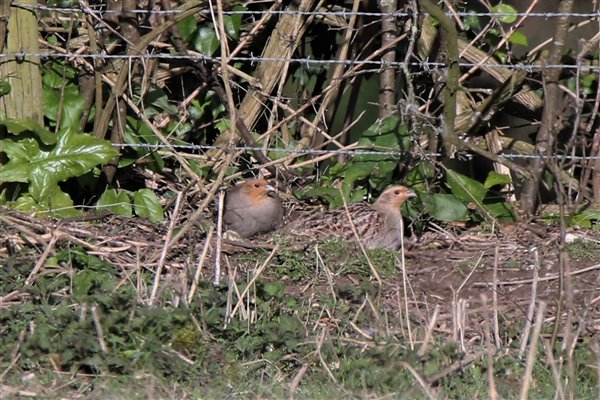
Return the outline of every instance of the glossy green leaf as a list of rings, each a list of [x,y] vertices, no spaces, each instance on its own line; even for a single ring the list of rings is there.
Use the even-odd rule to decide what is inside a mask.
[[[528,46],[528,41],[526,36],[521,32],[517,30],[513,32],[509,38],[509,42],[516,45],[527,46]]]
[[[190,16],[178,22],[177,25],[182,38],[188,45],[196,32],[197,25],[195,16]]]
[[[481,183],[473,179],[449,169],[447,172],[447,182],[454,196],[465,203],[469,203],[473,202],[480,206],[488,190]]]
[[[510,5],[503,3],[499,3],[491,9],[493,13],[504,14],[496,17],[500,22],[510,24],[515,22],[517,18],[517,10]]]
[[[154,192],[149,189],[140,189],[133,194],[133,198],[135,210],[135,213],[139,216],[148,220],[154,223],[159,222],[163,220],[163,210],[159,199]]]
[[[492,215],[496,218],[501,220],[508,221],[515,221],[516,216],[512,208],[509,203],[503,202],[498,202],[496,203],[484,204],[484,209],[488,211]]]
[[[454,196],[449,194],[434,194],[428,198],[428,214],[435,219],[442,221],[463,221],[467,220],[468,214],[468,209],[461,201]]]
[[[18,135],[29,132],[33,134],[39,138],[41,142],[48,145],[56,143],[57,135],[53,133],[33,120],[21,120],[6,118],[0,115],[0,125],[5,126],[8,132],[14,135]],[[4,147],[2,147],[3,151]]]
[[[206,25],[200,27],[196,36],[194,43],[194,48],[205,56],[209,56],[213,55],[215,51],[220,47],[220,43],[212,27]]]
[[[121,189],[106,189],[97,201],[96,206],[99,211],[104,210],[109,210],[118,215],[129,217],[133,216],[133,212],[130,198],[126,191]]]
[[[43,103],[45,116],[52,121],[57,122],[59,117],[59,109],[60,111],[60,124],[61,130],[71,130],[74,132],[80,132],[79,122],[83,113],[84,102],[83,95],[79,92],[79,88],[74,86],[66,86],[62,92],[58,89],[52,89],[45,87],[43,94]]]
[[[488,189],[496,185],[508,184],[512,183],[512,179],[509,175],[505,174],[501,174],[495,171],[490,171],[484,183],[484,188]]]
[[[13,209],[35,215],[41,217],[70,217],[80,215],[80,211],[74,208],[73,202],[69,195],[63,192],[57,184],[49,184],[45,186],[30,185],[30,193],[26,193],[22,195],[10,205]]]
[[[596,228],[593,230],[600,230],[598,225],[598,221],[600,221],[600,211],[596,210],[586,210],[577,214],[571,219],[570,224],[572,226],[576,226],[586,228]]]

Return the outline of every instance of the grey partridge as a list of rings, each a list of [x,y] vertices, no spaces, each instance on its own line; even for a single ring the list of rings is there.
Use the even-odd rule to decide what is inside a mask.
[[[294,234],[308,236],[317,239],[322,239],[334,237],[349,241],[355,240],[356,236],[352,228],[353,224],[359,239],[368,249],[382,248],[395,250],[401,247],[401,236],[400,225],[402,218],[400,207],[408,198],[416,196],[414,192],[403,186],[394,186],[385,190],[372,205],[364,202],[350,204],[345,207],[340,207],[315,214],[295,221],[287,226],[286,230]]]
[[[237,232],[241,237],[248,238],[258,234],[272,231],[281,226],[283,218],[283,208],[279,198],[274,188],[268,184],[264,179],[256,179],[239,182],[227,192],[224,206],[223,221],[227,229]]]

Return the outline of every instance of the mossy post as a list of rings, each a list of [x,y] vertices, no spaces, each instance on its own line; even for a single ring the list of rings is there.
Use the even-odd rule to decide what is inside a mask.
[[[0,56],[0,77],[10,85],[10,92],[0,98],[0,116],[17,119],[30,119],[43,125],[43,116],[41,68],[40,56],[27,54],[39,54],[38,35],[38,22],[33,10],[24,8],[22,4],[29,4],[33,6],[37,4],[36,0],[20,0],[20,6],[7,6],[11,3],[6,0],[1,0],[2,17],[4,25],[8,17],[8,24],[7,33],[0,38],[2,49],[0,53],[9,54],[19,54],[15,56]]]

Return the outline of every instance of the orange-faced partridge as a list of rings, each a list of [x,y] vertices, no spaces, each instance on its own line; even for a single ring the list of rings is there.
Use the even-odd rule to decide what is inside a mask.
[[[227,229],[235,231],[244,238],[248,238],[257,234],[269,232],[274,230],[281,226],[283,218],[283,208],[275,190],[272,186],[268,185],[264,179],[241,181],[228,191],[225,198],[223,221]]]

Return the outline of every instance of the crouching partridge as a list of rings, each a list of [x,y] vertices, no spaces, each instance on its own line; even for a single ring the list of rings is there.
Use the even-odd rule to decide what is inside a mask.
[[[394,186],[385,190],[373,204],[364,203],[366,202],[350,204],[345,207],[341,207],[321,212],[308,217],[297,220],[287,226],[286,230],[294,234],[312,237],[318,240],[334,237],[349,241],[355,240],[357,236],[368,249],[382,248],[396,250],[400,248],[401,242],[401,228],[402,218],[400,207],[408,198],[416,196],[414,192],[403,186]],[[355,236],[352,226],[357,230]]]
[[[268,185],[264,179],[257,179],[239,182],[227,192],[224,205],[223,221],[227,229],[237,232],[241,237],[248,238],[258,234],[273,231],[281,226],[283,218],[283,208],[275,190],[272,186]]]

